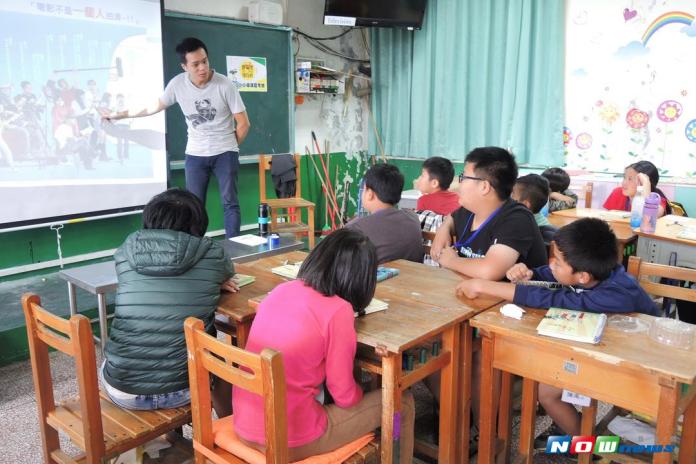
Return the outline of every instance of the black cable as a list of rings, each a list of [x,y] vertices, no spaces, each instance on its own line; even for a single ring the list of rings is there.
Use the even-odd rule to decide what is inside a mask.
[[[334,36],[328,37],[315,37],[308,34],[302,31],[298,28],[293,28],[293,31],[301,35],[311,39],[320,41],[327,40],[333,40],[341,37],[345,35],[354,30],[359,30],[363,28],[359,27],[357,28],[348,28],[340,34]]]
[[[322,43],[310,38],[306,38],[307,41],[316,48],[328,54],[334,55],[353,62],[369,63],[371,61],[368,59],[362,59],[346,55],[337,51]]]

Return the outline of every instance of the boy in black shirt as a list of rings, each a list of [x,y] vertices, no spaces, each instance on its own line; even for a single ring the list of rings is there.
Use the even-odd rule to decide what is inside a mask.
[[[475,148],[466,156],[464,173],[459,176],[459,200],[462,207],[446,218],[437,233],[431,249],[431,256],[442,266],[472,277],[496,281],[504,278],[507,269],[520,261],[531,268],[541,266],[547,263],[546,249],[538,227],[531,212],[524,206],[509,198],[518,173],[517,166],[513,156],[504,149],[496,147]],[[457,241],[452,249],[451,235],[456,235]]]
[[[431,257],[442,266],[470,277],[496,281],[504,279],[508,269],[519,261],[530,268],[547,264],[546,248],[539,229],[530,210],[510,198],[511,193],[519,171],[514,158],[507,150],[496,147],[481,147],[473,150],[466,156],[464,172],[459,176],[459,202],[462,207],[446,217],[442,225],[437,231],[431,247]],[[479,368],[480,352],[476,352],[473,359],[472,380],[472,401],[475,423],[477,423],[479,402]],[[439,375],[435,374],[427,378],[425,382],[435,398],[439,399]],[[451,235],[456,235],[456,242],[452,248]]]

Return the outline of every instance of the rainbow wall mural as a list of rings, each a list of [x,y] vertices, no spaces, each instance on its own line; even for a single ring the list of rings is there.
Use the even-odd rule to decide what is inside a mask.
[[[683,24],[689,26],[694,19],[694,15],[680,11],[671,11],[663,14],[655,19],[646,29],[642,37],[642,42],[645,47],[651,38],[659,29],[670,24]]]

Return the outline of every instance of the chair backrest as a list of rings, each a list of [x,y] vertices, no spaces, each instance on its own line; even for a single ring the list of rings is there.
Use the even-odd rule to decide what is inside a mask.
[[[286,387],[282,356],[279,352],[266,348],[258,355],[222,342],[206,333],[202,321],[190,316],[184,324],[188,355],[188,367],[192,409],[194,449],[214,462],[228,462],[215,457],[219,454],[227,454],[215,446],[212,430],[212,415],[210,385],[210,377],[211,373],[235,386],[259,395],[264,399],[264,407],[266,442],[266,462],[272,464],[284,464],[288,462],[286,407]]]
[[[267,199],[266,188],[266,171],[271,170],[272,159],[272,155],[262,155],[258,155],[259,161],[259,178],[260,200],[263,204]],[[301,198],[301,187],[300,164],[300,155],[296,153],[293,156],[295,163],[296,183],[295,198]]]
[[[431,246],[436,234],[435,232],[430,232],[422,231],[423,246],[424,252],[425,255],[429,255],[430,253]]]
[[[52,314],[42,308],[40,299],[36,294],[25,293],[21,300],[26,322],[33,376],[42,435],[42,442],[46,463],[53,450],[59,449],[57,432],[46,425],[46,417],[56,409],[53,392],[53,386],[48,351],[49,346],[72,357],[75,361],[79,393],[84,442],[88,462],[99,462],[105,451],[97,375],[95,351],[91,326],[88,318],[83,315],[73,315],[68,321]]]
[[[674,285],[668,285],[650,280],[651,277],[672,279],[682,281],[696,282],[696,269],[692,269],[645,262],[640,258],[635,256],[630,256],[628,263],[628,273],[634,276],[645,291],[652,295],[689,301],[696,302],[696,289],[685,288]]]
[[[583,184],[570,184],[569,190],[576,192],[578,196],[578,207],[583,207],[580,204],[581,201],[584,202],[584,207],[587,208],[592,208],[593,182],[589,181]]]

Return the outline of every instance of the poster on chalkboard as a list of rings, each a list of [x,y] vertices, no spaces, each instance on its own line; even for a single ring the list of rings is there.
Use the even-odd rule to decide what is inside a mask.
[[[266,57],[227,56],[227,75],[237,86],[239,92],[268,92],[267,74]]]

